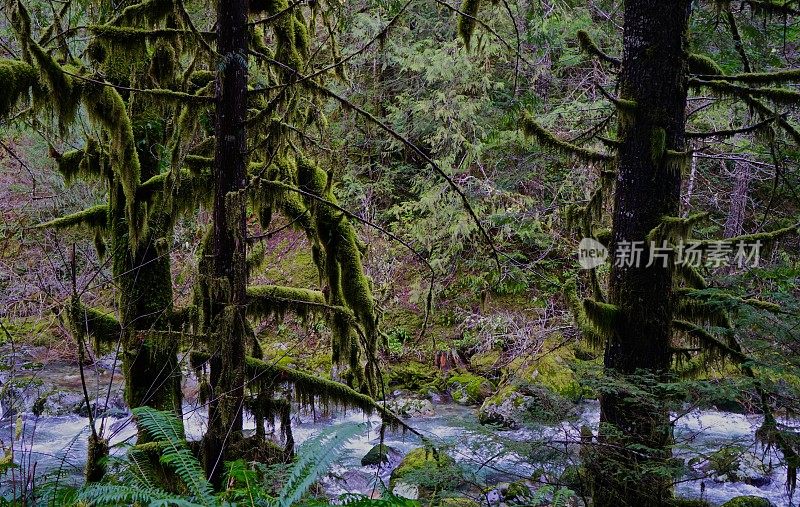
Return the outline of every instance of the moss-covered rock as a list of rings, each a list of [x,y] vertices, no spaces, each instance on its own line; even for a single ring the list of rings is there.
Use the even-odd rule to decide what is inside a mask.
[[[711,507],[711,504],[706,501],[697,499],[679,499],[674,499],[669,503],[669,507]]]
[[[501,357],[501,352],[498,350],[491,350],[486,352],[477,353],[471,356],[469,362],[472,369],[482,375],[489,377],[496,376]]]
[[[506,377],[520,378],[527,382],[542,384],[554,392],[566,398],[574,401],[593,396],[590,390],[582,386],[578,380],[573,367],[579,360],[575,359],[575,354],[572,347],[558,347],[547,342],[543,345],[543,350],[550,350],[532,363],[527,363],[528,359],[521,357],[511,362],[506,369]]]
[[[733,498],[721,506],[723,507],[774,507],[774,504],[766,498],[762,497],[747,495],[749,496],[741,496]]]
[[[468,373],[459,373],[451,376],[447,381],[448,390],[454,401],[459,404],[470,405],[481,403],[494,392],[495,388],[493,384],[488,380],[481,376]]]
[[[435,453],[429,448],[415,448],[405,455],[396,469],[392,471],[390,478],[390,489],[395,492],[399,485],[404,489],[412,489],[405,485],[416,485],[418,497],[423,498],[429,497],[434,491],[453,490],[461,481],[461,475],[460,470],[453,459],[449,456],[442,452]]]
[[[542,385],[524,384],[512,384],[503,388],[495,395],[486,399],[479,409],[478,417],[481,424],[494,424],[509,428],[517,428],[526,423],[535,423],[550,424],[576,417],[577,413],[574,404],[567,399]]]
[[[429,366],[419,362],[410,361],[397,364],[391,367],[387,376],[388,385],[391,390],[404,389],[417,392],[430,390],[432,388],[440,391],[443,387],[440,372],[432,366]]]

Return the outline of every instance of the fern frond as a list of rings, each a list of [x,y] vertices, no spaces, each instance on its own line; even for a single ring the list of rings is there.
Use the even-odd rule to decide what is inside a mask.
[[[146,406],[132,409],[138,424],[154,439],[167,445],[161,458],[162,462],[172,467],[196,499],[207,505],[213,503],[213,489],[207,480],[200,464],[188,448],[184,437],[181,422],[173,413],[160,411]]]
[[[296,460],[279,494],[278,502],[281,507],[289,507],[296,503],[321,474],[341,455],[347,442],[366,429],[366,424],[343,424],[324,429],[319,435],[305,442],[299,447]]]

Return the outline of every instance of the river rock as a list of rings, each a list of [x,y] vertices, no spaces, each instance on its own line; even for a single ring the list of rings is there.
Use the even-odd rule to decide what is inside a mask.
[[[741,496],[733,498],[721,506],[723,507],[776,507],[771,501],[764,497],[752,496]]]
[[[478,417],[481,424],[494,424],[513,429],[519,428],[523,423],[529,422],[546,424],[574,418],[577,414],[574,404],[542,385],[523,384],[525,385],[509,385],[502,389],[495,395],[486,399],[479,409]]]
[[[390,400],[387,404],[387,408],[398,415],[405,417],[410,417],[433,416],[435,412],[433,403],[428,399],[415,396],[401,394],[400,396]]]
[[[392,447],[382,444],[377,444],[361,459],[361,465],[364,466],[378,465],[395,461],[400,458],[400,453]]]

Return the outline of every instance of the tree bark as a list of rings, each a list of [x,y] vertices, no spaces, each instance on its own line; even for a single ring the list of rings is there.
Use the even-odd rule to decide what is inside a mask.
[[[209,425],[204,440],[205,469],[209,478],[216,486],[220,485],[230,446],[241,438],[244,385],[245,347],[246,231],[245,212],[246,160],[247,62],[247,0],[217,0],[217,49],[222,61],[216,80],[215,157],[214,166],[213,253],[213,270],[211,284],[211,340],[210,381],[212,390],[209,405]]]
[[[685,111],[687,94],[688,58],[687,35],[691,1],[658,2],[650,0],[625,0],[624,50],[620,82],[618,170],[612,230],[612,252],[619,252],[623,242],[644,242],[641,263],[630,266],[613,265],[610,277],[609,302],[619,308],[614,328],[607,340],[604,362],[607,375],[637,388],[635,397],[630,389],[623,388],[601,394],[601,424],[593,468],[593,506],[663,506],[671,497],[671,478],[667,466],[671,460],[671,430],[668,408],[658,390],[658,383],[667,377],[671,361],[670,343],[673,301],[672,267],[658,262],[647,268],[650,246],[645,244],[648,233],[661,223],[663,216],[678,216],[680,203],[681,167],[689,160],[679,154],[685,151]]]

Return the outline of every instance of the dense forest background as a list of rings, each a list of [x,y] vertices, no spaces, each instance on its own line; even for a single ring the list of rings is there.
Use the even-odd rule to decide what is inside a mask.
[[[244,2],[248,52],[214,53],[225,35],[218,5],[188,1],[114,2],[6,0],[0,27],[0,347],[1,492],[7,502],[60,504],[307,503],[351,493],[344,501],[390,505],[720,505],[740,495],[759,496],[728,505],[792,505],[800,448],[795,430],[800,402],[798,319],[800,151],[797,1],[766,0],[677,2],[664,10],[635,1],[399,0]],[[731,262],[707,262],[652,283],[652,302],[640,297],[642,320],[623,323],[624,303],[611,259],[590,271],[576,260],[581,238],[611,246],[625,180],[625,141],[645,130],[648,149],[642,159],[673,176],[641,187],[643,217],[658,207],[660,189],[675,186],[676,203],[646,238],[728,245]],[[686,106],[672,109],[686,118],[680,142],[637,116],[651,104],[630,99],[629,54],[636,52],[622,29],[639,3],[687,46],[670,55],[665,40],[651,47],[656,70],[680,59]],[[661,370],[647,361],[618,378],[608,372],[615,344],[636,331],[650,356],[650,319],[669,305]],[[242,160],[220,153],[219,100],[238,64],[249,69],[238,106],[246,121],[231,127],[246,148]],[[762,245],[758,264],[731,261],[741,240]],[[242,181],[215,197],[225,163],[240,166]],[[340,461],[341,450],[358,437],[367,442],[355,461]],[[615,419],[613,406],[640,412],[629,426]],[[670,29],[672,13],[686,9],[686,31]],[[214,229],[215,216],[241,225],[240,231]],[[59,443],[60,449],[37,450],[37,438]],[[229,251],[231,270],[210,262]],[[655,86],[668,79],[644,75],[637,78]],[[240,406],[217,394],[238,391]],[[53,466],[44,453],[67,457]],[[599,430],[598,419],[622,430]],[[231,427],[242,437],[230,443]]]

